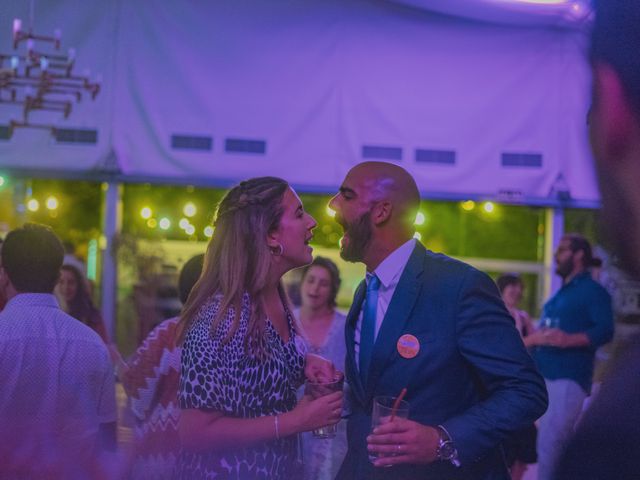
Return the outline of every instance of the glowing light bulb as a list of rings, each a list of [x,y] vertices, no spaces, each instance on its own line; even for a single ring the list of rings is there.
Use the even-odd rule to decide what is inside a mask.
[[[164,230],[168,230],[170,228],[171,224],[170,220],[168,218],[164,217],[160,219],[158,224],[160,228]]]
[[[27,203],[27,209],[32,212],[35,212],[39,210],[39,205],[40,207],[38,200],[34,199],[30,199]]]
[[[150,207],[145,206],[145,207],[142,208],[140,212],[140,216],[144,219],[150,219],[152,215],[152,211]]]
[[[58,209],[59,203],[55,196],[49,196],[46,200],[45,204],[47,209],[52,210]]]
[[[461,203],[462,208],[466,211],[470,211],[474,209],[475,207],[475,202],[471,200],[468,200]]]
[[[196,215],[197,211],[196,205],[191,202],[189,202],[184,205],[183,212],[187,217],[192,217]]]

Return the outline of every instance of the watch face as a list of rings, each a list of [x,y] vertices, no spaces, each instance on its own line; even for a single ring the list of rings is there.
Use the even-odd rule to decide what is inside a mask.
[[[449,460],[454,456],[455,452],[455,447],[454,447],[452,442],[448,441],[445,441],[440,445],[439,452],[440,457],[445,460]]]

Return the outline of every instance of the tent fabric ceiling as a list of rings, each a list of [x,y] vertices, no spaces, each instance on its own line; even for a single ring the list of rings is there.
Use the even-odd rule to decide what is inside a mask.
[[[458,17],[502,24],[530,26],[550,26],[570,28],[582,28],[592,19],[592,9],[589,1],[585,0],[391,0],[429,11],[438,12]]]
[[[599,199],[584,131],[590,78],[584,56],[584,34],[577,29],[531,28],[470,22],[381,0],[297,0],[228,2],[148,0],[144,2],[64,0],[36,5],[36,31],[46,31],[62,27],[64,45],[78,48],[78,64],[102,73],[105,87],[95,102],[83,101],[67,120],[46,118],[66,128],[97,129],[96,144],[60,144],[41,131],[18,130],[11,140],[0,141],[0,168],[89,173],[119,170],[122,178],[226,185],[251,176],[277,174],[308,190],[335,190],[349,167],[365,158],[397,161],[413,173],[426,197],[505,197],[533,202],[555,202],[559,178],[573,199],[590,203]],[[12,17],[26,17],[25,6],[13,1],[0,19],[0,32],[10,32]],[[17,112],[0,106],[0,125]],[[0,52],[12,49],[3,35]]]

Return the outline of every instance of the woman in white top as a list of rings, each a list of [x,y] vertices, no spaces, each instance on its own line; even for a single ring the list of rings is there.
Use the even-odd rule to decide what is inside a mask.
[[[537,463],[536,443],[537,431],[535,424],[529,426],[515,432],[504,445],[507,462],[510,469],[512,480],[521,480],[526,472],[528,464]],[[518,308],[524,294],[524,284],[522,279],[518,274],[508,273],[500,276],[497,280],[497,284],[506,307],[514,319],[516,327],[520,334],[526,347],[529,347],[527,338],[534,330],[530,317],[525,311]]]
[[[346,316],[336,309],[336,298],[341,282],[339,271],[335,263],[325,257],[316,257],[313,262],[304,268],[300,289],[302,303],[300,309],[295,312],[307,340],[310,352],[319,355],[331,361],[337,369],[343,372],[346,353],[344,331]],[[339,422],[337,436],[331,439],[314,438],[309,431],[302,435],[303,449],[304,478],[310,480],[335,479],[347,449],[345,422]],[[301,390],[298,397],[302,396]]]

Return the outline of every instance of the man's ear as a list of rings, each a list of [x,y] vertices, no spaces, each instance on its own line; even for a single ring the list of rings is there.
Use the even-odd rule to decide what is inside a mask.
[[[8,276],[4,268],[0,267],[0,289],[3,289],[7,287],[10,281]]]
[[[382,200],[375,204],[372,210],[372,220],[375,225],[379,225],[384,223],[390,219],[393,210],[393,206],[391,202],[387,200]]]
[[[632,146],[632,140],[635,118],[633,109],[618,74],[610,65],[603,63],[596,63],[593,67],[593,104],[590,116],[590,131],[594,152],[599,159],[609,161],[623,160]]]

